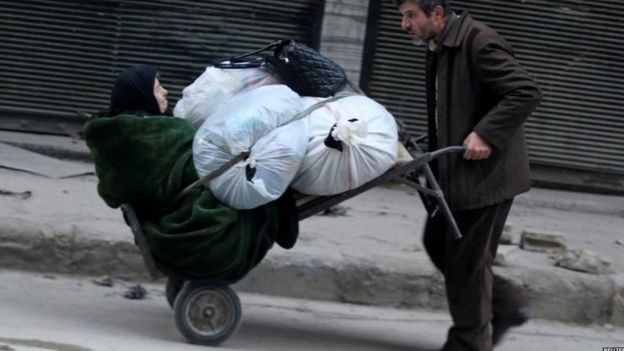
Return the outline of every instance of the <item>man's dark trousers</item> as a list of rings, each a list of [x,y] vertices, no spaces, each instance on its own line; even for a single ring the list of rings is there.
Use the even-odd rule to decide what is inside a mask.
[[[497,204],[478,209],[452,212],[454,217],[464,238],[458,240],[454,239],[448,222],[439,211],[427,220],[423,238],[425,249],[436,267],[443,273],[446,283],[446,290],[450,312],[453,320],[453,325],[449,332],[444,350],[469,350],[488,351],[492,349],[492,339],[489,323],[494,319],[503,317],[520,307],[523,303],[520,291],[503,278],[492,274],[492,265],[507,217],[513,200],[508,200]]]

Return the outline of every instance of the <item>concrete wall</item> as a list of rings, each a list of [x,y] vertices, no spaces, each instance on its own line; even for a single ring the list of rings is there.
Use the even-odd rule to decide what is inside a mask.
[[[320,52],[335,61],[345,69],[350,80],[355,83],[359,83],[366,30],[368,7],[369,0],[326,0],[321,39]]]

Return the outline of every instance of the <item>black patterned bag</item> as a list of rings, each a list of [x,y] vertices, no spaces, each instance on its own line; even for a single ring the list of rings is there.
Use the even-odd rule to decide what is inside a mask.
[[[345,71],[337,64],[315,50],[293,40],[282,40],[270,44],[260,49],[240,55],[227,58],[220,59],[215,62],[215,67],[222,68],[240,68],[263,67],[278,77],[281,81],[301,96],[310,96],[325,97],[332,96],[337,92],[344,88],[347,83],[347,77]],[[261,53],[273,49],[273,55]]]

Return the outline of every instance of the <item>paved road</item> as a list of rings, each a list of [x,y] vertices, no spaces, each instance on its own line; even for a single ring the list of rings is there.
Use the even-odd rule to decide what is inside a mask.
[[[122,296],[132,283],[116,281],[113,287],[95,285],[91,278],[52,276],[0,269],[0,350],[17,351],[99,351],[112,350],[117,351],[204,350],[208,348],[186,344],[175,328],[171,311],[164,301],[162,285],[157,284],[147,285],[148,297],[142,300],[129,300]],[[339,350],[344,351],[391,350],[422,351],[436,348],[443,339],[449,321],[444,313],[415,310],[399,310],[243,294],[243,322],[240,332],[220,348],[228,350]],[[624,346],[624,330],[607,326],[575,326],[542,321],[533,321],[511,333],[499,349],[503,351],[547,350],[600,350],[608,346]]]

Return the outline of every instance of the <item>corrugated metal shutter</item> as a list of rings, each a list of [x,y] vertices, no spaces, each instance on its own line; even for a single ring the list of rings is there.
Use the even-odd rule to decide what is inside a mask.
[[[624,45],[624,2],[616,0],[599,0],[587,3],[571,0],[546,1],[542,0],[479,0],[475,1],[452,1],[454,8],[468,9],[472,16],[484,21],[500,32],[513,46],[517,57],[536,79],[544,93],[544,101],[527,123],[527,134],[532,164],[607,174],[624,175],[624,64],[621,56]],[[414,47],[400,27],[400,15],[391,1],[384,1],[380,8],[376,45],[368,82],[363,82],[363,86],[368,86],[370,95],[380,100],[398,117],[404,120],[411,131],[417,134],[425,133],[424,47]],[[624,190],[624,183],[615,183],[614,187]]]
[[[0,49],[0,128],[33,130],[42,132],[69,133],[75,132],[79,119],[75,111],[89,112],[106,108],[112,83],[118,72],[131,65],[139,63],[158,64],[161,69],[161,79],[170,93],[170,103],[178,100],[183,88],[195,79],[213,59],[258,48],[276,39],[292,38],[317,48],[323,1],[311,0],[263,0],[248,2],[225,0],[198,1],[182,0],[129,1],[115,0],[70,1],[66,0],[12,0],[3,2],[0,14],[0,31],[2,38]],[[50,121],[46,126],[35,122]]]

